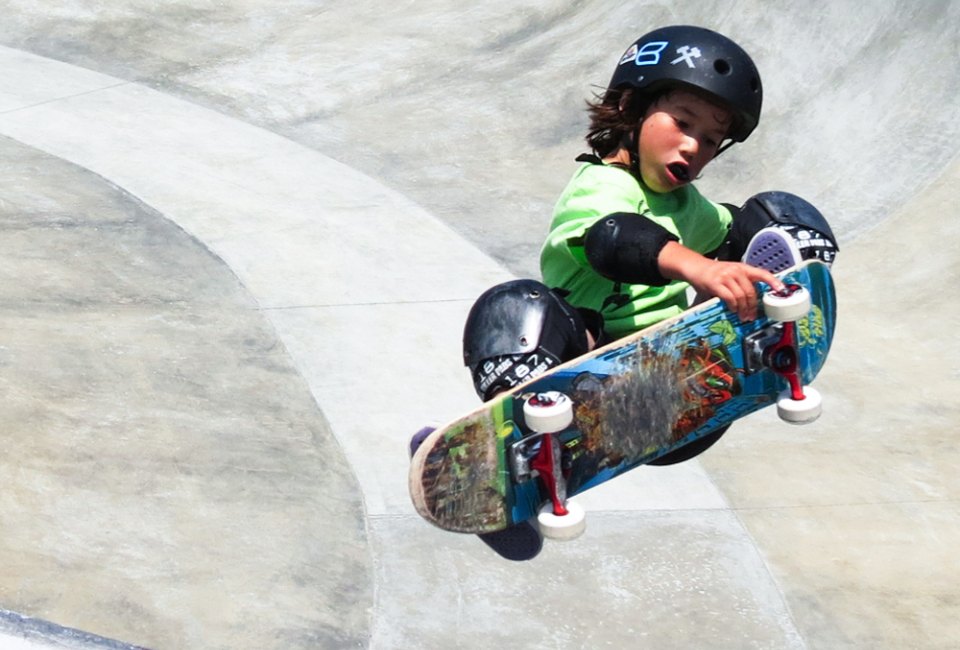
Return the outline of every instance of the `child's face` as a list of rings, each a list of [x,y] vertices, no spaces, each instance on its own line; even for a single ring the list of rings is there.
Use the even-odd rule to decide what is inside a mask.
[[[665,193],[676,189],[693,181],[716,154],[732,122],[732,116],[729,111],[691,92],[676,90],[662,96],[651,105],[641,125],[638,148],[641,176],[648,187],[656,192]]]

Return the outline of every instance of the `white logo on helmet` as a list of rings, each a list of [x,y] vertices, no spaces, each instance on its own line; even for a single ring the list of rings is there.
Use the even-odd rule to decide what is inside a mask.
[[[685,62],[689,68],[696,68],[693,59],[698,58],[702,56],[700,48],[686,45],[676,49],[676,52],[681,55],[670,63],[675,65],[681,62]]]

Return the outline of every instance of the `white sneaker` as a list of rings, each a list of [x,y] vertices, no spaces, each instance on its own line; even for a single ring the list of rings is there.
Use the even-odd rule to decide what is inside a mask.
[[[773,273],[778,273],[793,267],[803,261],[798,245],[792,235],[781,227],[771,226],[763,229],[756,233],[751,240],[743,257],[742,261],[753,266],[765,269]]]

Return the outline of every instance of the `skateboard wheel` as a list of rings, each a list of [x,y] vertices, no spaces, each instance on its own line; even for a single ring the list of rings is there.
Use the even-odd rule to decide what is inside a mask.
[[[811,300],[809,292],[803,287],[794,285],[794,290],[784,294],[771,292],[765,293],[762,299],[765,313],[770,320],[785,322],[790,322],[799,320],[807,315],[811,309]]]
[[[822,397],[816,389],[806,386],[803,390],[805,396],[803,400],[793,400],[791,390],[784,390],[780,395],[777,404],[778,415],[784,421],[795,424],[804,424],[812,422],[822,414]]]
[[[569,426],[573,419],[573,412],[572,401],[563,393],[555,391],[535,394],[524,403],[523,412],[526,425],[529,429],[537,433],[552,433],[561,431]]]
[[[567,514],[562,516],[554,514],[552,504],[548,503],[541,508],[537,518],[541,534],[546,538],[559,541],[568,541],[579,537],[586,529],[585,510],[574,501],[566,501]]]

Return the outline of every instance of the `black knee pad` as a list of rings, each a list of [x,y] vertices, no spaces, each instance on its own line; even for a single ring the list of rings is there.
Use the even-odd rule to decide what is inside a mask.
[[[752,237],[763,228],[771,226],[780,226],[795,239],[803,259],[819,259],[828,264],[832,264],[839,249],[836,239],[828,222],[816,207],[798,196],[785,192],[771,191],[758,194],[748,199],[742,207],[729,206],[733,215],[733,222],[728,239],[721,254],[722,259],[738,261],[742,258]]]
[[[531,280],[515,280],[494,287],[482,294],[470,310],[464,330],[463,341],[464,364],[470,369],[478,395],[485,400],[503,390],[507,390],[551,368],[588,351],[587,327],[582,315],[555,292],[539,282]]]

